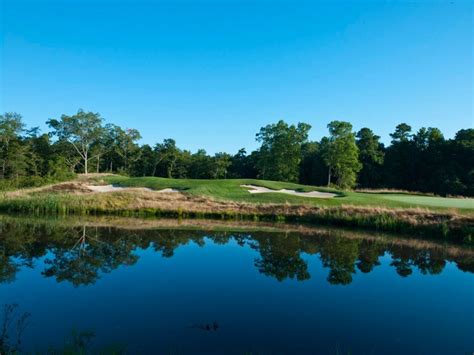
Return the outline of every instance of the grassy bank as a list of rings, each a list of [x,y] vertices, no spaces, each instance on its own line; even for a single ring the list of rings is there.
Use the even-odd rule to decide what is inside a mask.
[[[257,184],[273,189],[290,188],[308,191],[316,188],[305,186],[265,181],[245,180],[174,180],[155,178],[132,178],[112,177],[99,177],[109,183],[119,184],[123,186],[146,187],[158,190],[165,188],[179,189],[182,193],[162,193],[137,189],[128,189],[120,192],[100,193],[84,193],[83,188],[69,190],[59,189],[37,190],[33,193],[11,194],[3,197],[0,201],[0,212],[40,215],[96,215],[141,216],[238,220],[299,222],[323,225],[330,225],[409,234],[415,237],[427,237],[472,244],[474,236],[474,216],[470,208],[460,207],[456,209],[438,206],[432,207],[388,199],[379,195],[366,204],[364,201],[375,194],[360,194],[349,192],[337,192],[338,196],[330,199],[317,199],[273,193],[253,195],[239,186],[243,184]],[[472,200],[461,200],[459,206]]]
[[[218,200],[251,203],[268,203],[277,204],[282,203],[315,206],[337,206],[346,205],[397,208],[427,208],[442,211],[453,210],[458,213],[474,213],[474,199],[462,198],[446,198],[431,196],[421,196],[417,194],[399,193],[377,193],[342,191],[332,189],[289,183],[262,180],[246,179],[206,180],[180,179],[171,179],[152,177],[131,178],[120,176],[106,176],[101,179],[106,183],[129,187],[145,187],[157,190],[168,188],[173,188],[194,196],[204,196]],[[303,192],[316,191],[336,193],[338,197],[327,199],[300,197],[276,193],[262,194],[251,194],[240,185],[256,185],[275,190],[284,189],[290,189]]]

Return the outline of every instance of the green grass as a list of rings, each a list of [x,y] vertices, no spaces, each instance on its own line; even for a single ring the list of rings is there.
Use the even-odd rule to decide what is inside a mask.
[[[470,198],[448,198],[427,196],[423,196],[402,194],[383,194],[383,198],[388,200],[393,201],[401,202],[413,205],[421,205],[431,207],[443,207],[447,208],[470,209],[474,209],[474,199]]]
[[[211,197],[218,200],[223,200],[256,203],[285,203],[315,206],[333,206],[346,205],[401,208],[414,207],[428,208],[438,210],[454,209],[462,213],[474,213],[474,199],[460,198],[448,198],[403,194],[381,193],[368,193],[345,191],[344,192],[326,188],[271,181],[247,179],[207,180],[179,179],[172,179],[153,177],[145,177],[129,178],[121,176],[107,176],[102,179],[108,183],[120,186],[139,187],[146,187],[156,190],[167,188],[173,188],[197,196]],[[304,192],[313,191],[332,192],[338,194],[336,198],[325,199],[295,196],[277,193],[251,194],[241,185],[248,184],[261,186],[276,190],[286,188]]]

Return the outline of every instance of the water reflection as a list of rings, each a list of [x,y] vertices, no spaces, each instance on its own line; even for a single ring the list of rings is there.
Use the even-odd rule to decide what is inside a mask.
[[[22,310],[18,304],[4,304],[0,309],[0,354],[19,354],[24,352],[23,343],[23,336],[29,325],[31,314]],[[57,348],[49,346],[47,351],[41,352],[49,354],[88,354],[92,353],[105,354],[127,354],[126,346],[118,344],[111,344],[99,349],[92,350],[92,343],[96,336],[95,330],[79,330],[73,329],[64,341],[64,343],[61,347]]]
[[[45,259],[45,264],[49,265],[42,273],[47,277],[55,277],[59,283],[65,280],[69,281],[75,285],[86,285],[95,283],[99,276],[99,272],[106,273],[110,272],[121,265],[133,265],[139,258],[131,252],[135,249],[136,245],[122,237],[110,239],[105,239],[101,234],[102,231],[97,228],[88,228],[84,226],[81,230],[72,230],[80,235],[78,238],[76,234],[76,243],[69,249],[69,243],[54,244],[49,250],[54,257]],[[73,238],[67,240],[70,241],[75,239]]]
[[[31,314],[28,312],[21,311],[18,304],[5,304],[1,310],[0,327],[0,354],[15,354],[20,352],[21,350],[23,334],[28,326],[29,321]]]
[[[461,271],[474,272],[474,253],[471,249],[387,238],[364,237],[351,232],[331,230],[314,230],[302,232],[267,232],[263,231],[250,233],[236,232],[215,232],[180,229],[131,229],[82,225],[68,226],[63,223],[33,223],[8,218],[0,220],[0,284],[15,281],[15,276],[22,267],[32,267],[38,259],[44,259],[44,269],[40,272],[46,277],[54,278],[59,282],[69,282],[75,286],[95,284],[102,274],[109,273],[123,265],[133,265],[140,260],[137,251],[151,248],[165,258],[171,258],[177,249],[192,242],[202,247],[207,243],[224,245],[233,242],[242,247],[254,249],[257,254],[254,264],[260,273],[278,280],[295,279],[299,281],[309,280],[311,276],[308,270],[308,260],[318,257],[327,272],[327,281],[334,285],[347,285],[351,283],[356,272],[370,273],[379,265],[381,257],[388,255],[391,259],[391,265],[399,276],[406,277],[410,276],[416,267],[423,274],[440,274],[448,261],[454,262]]]

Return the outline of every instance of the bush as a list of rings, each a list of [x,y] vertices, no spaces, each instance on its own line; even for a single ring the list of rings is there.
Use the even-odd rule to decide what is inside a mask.
[[[21,177],[10,179],[0,179],[0,191],[8,191],[25,188],[39,187],[45,185],[65,181],[69,180],[75,177],[75,175],[71,173],[66,174],[52,175],[44,177],[36,176]]]

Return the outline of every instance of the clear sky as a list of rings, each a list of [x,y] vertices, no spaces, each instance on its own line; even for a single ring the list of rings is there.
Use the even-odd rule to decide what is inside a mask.
[[[153,144],[168,137],[176,139],[179,146],[194,151],[201,147],[212,153],[219,151],[235,152],[242,147],[256,149],[255,136],[261,126],[282,119],[292,123],[303,121],[312,125],[310,139],[319,139],[327,133],[326,124],[333,119],[350,121],[356,130],[368,125],[388,143],[388,135],[399,122],[407,122],[417,129],[422,126],[438,126],[449,139],[458,129],[474,127],[473,110],[473,2],[467,1],[314,1],[155,1],[1,0],[1,45],[0,112],[15,111],[22,114],[27,124],[46,130],[45,120],[73,113],[79,108],[100,113],[109,122],[141,130],[143,143]]]

